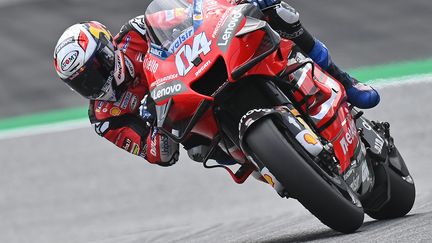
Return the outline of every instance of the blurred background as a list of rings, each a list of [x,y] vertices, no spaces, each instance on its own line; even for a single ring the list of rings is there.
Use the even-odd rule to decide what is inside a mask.
[[[402,219],[376,222],[368,218],[359,232],[351,235],[341,235],[325,227],[294,200],[281,200],[270,187],[253,179],[240,186],[234,184],[226,173],[220,170],[204,170],[201,164],[191,162],[183,150],[178,164],[169,168],[163,168],[149,164],[142,159],[124,152],[97,136],[90,126],[54,133],[55,127],[48,126],[49,133],[33,134],[31,128],[8,138],[0,137],[0,243],[73,243],[216,242],[432,242],[432,182],[431,175],[432,114],[431,101],[432,80],[430,76],[413,82],[381,88],[382,103],[366,113],[369,118],[389,121],[397,144],[405,158],[416,182],[417,190],[417,201],[409,216]],[[78,108],[81,117],[85,117],[87,101],[69,90],[56,76],[52,62],[53,49],[62,32],[72,24],[85,20],[97,20],[105,24],[114,35],[131,17],[143,14],[149,1],[127,0],[0,0],[0,131],[4,120],[7,127],[20,120],[7,118],[56,110]],[[384,64],[414,61],[413,69],[428,60],[422,68],[432,74],[432,14],[432,0],[293,0],[288,2],[297,9],[306,28],[329,47],[333,60],[345,69],[350,70]],[[399,71],[395,65],[390,72]]]
[[[83,20],[97,20],[105,24],[113,34],[117,33],[122,25],[132,17],[143,14],[149,1],[125,0],[120,1],[106,0],[0,0],[0,118],[56,109],[67,108],[86,105],[86,101],[73,93],[57,78],[52,63],[52,55],[55,44],[62,33],[68,26]],[[432,35],[431,23],[432,2],[428,0],[365,0],[361,1],[351,0],[298,0],[296,1],[287,1],[297,9],[306,28],[329,47],[333,58],[343,68],[353,68],[400,61],[428,58],[432,56],[432,46],[430,42]]]

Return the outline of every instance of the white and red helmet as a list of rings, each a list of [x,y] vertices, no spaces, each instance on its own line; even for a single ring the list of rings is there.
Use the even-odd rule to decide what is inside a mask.
[[[112,43],[113,37],[106,27],[98,22],[93,21],[76,24],[66,29],[60,38],[55,48],[54,55],[54,63],[56,71],[60,78],[72,89],[84,97],[89,99],[110,100],[115,100],[114,74],[115,58],[114,47]]]

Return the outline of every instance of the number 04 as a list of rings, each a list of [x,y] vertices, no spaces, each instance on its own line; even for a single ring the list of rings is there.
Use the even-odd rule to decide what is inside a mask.
[[[180,76],[185,76],[193,67],[192,61],[202,53],[206,56],[211,50],[211,44],[212,42],[208,40],[204,32],[194,37],[193,46],[188,45],[184,45],[184,46],[180,48],[176,56],[176,65]]]

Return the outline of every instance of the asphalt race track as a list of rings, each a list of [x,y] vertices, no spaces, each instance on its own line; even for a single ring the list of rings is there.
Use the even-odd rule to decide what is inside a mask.
[[[432,83],[388,87],[382,90],[383,101],[380,107],[368,112],[368,117],[390,121],[397,144],[406,160],[416,183],[417,197],[414,208],[406,218],[379,222],[368,219],[356,234],[342,235],[324,226],[295,201],[280,199],[272,188],[251,178],[245,184],[240,186],[233,183],[225,172],[220,170],[204,170],[199,163],[190,161],[183,153],[179,163],[169,169],[153,166],[122,151],[95,135],[91,128],[4,140],[0,141],[3,153],[0,174],[0,242],[65,243],[69,242],[108,243],[169,242],[283,242],[313,241],[326,242],[431,242],[432,236],[431,152],[429,146],[432,142],[432,129],[430,125],[432,109],[424,106],[429,102]]]
[[[404,218],[378,222],[367,217],[363,226],[355,234],[345,235],[335,232],[322,224],[293,199],[282,199],[268,186],[251,178],[243,185],[236,185],[222,169],[205,170],[201,164],[190,161],[184,152],[177,164],[169,168],[153,166],[120,150],[97,136],[90,127],[68,131],[0,140],[0,243],[109,243],[174,242],[359,242],[432,242],[432,153],[430,147],[432,143],[432,112],[431,103],[432,77],[415,82],[381,88],[382,102],[379,107],[366,112],[367,118],[390,121],[397,146],[405,159],[416,183],[417,197],[413,210]],[[0,35],[0,117],[86,104],[61,85],[51,87],[54,80],[49,60],[55,40],[67,24],[94,14],[116,29],[131,16],[139,14],[138,1],[108,2],[106,7],[100,7],[96,1],[66,0],[62,1],[33,1],[0,7],[0,27],[7,32]],[[401,1],[350,1],[344,6],[340,0],[323,0],[318,1],[299,1],[295,5],[304,12],[305,22],[328,43],[337,59],[346,67],[351,67],[432,56],[432,45],[423,39],[432,37],[430,26],[420,24],[431,16],[432,2],[424,0]],[[330,22],[319,21],[318,11],[333,11],[333,18],[327,13]],[[412,35],[399,35],[401,26],[417,26],[410,29]],[[48,27],[38,34],[29,24]],[[339,23],[343,18],[346,24],[332,29],[329,23]],[[363,26],[360,32],[350,32],[349,26]],[[29,70],[23,71],[17,67],[23,60]],[[115,14],[112,19],[104,17],[103,11]],[[372,24],[381,17],[386,21],[380,24]],[[90,2],[88,10],[80,5]],[[346,39],[333,37],[338,33]],[[369,12],[365,19],[362,9]],[[377,5],[367,8],[361,4]],[[321,28],[327,28],[332,32],[324,32]],[[32,43],[29,33],[36,39]],[[363,17],[366,23],[358,24]],[[35,49],[28,48],[34,42]],[[83,15],[75,15],[77,10]],[[355,11],[346,12],[355,7]]]

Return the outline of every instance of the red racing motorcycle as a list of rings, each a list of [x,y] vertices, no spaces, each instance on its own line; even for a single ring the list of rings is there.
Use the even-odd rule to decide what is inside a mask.
[[[151,96],[155,103],[156,125],[159,131],[178,143],[192,144],[199,140],[207,149],[199,159],[207,168],[220,167],[226,169],[237,183],[242,183],[253,173],[272,186],[280,196],[296,199],[323,223],[335,230],[345,233],[353,232],[362,225],[365,213],[375,219],[386,219],[404,216],[411,210],[415,199],[415,186],[405,163],[394,144],[388,123],[371,121],[362,116],[363,112],[354,108],[347,103],[345,90],[338,81],[326,73],[300,50],[292,41],[281,38],[263,19],[263,12],[251,4],[231,5],[225,0],[194,0],[192,4],[179,0],[155,0],[148,7],[145,20],[150,41],[149,52],[144,61],[144,66],[149,82]],[[218,151],[222,151],[241,165],[236,172],[221,164],[210,166],[207,162]]]

